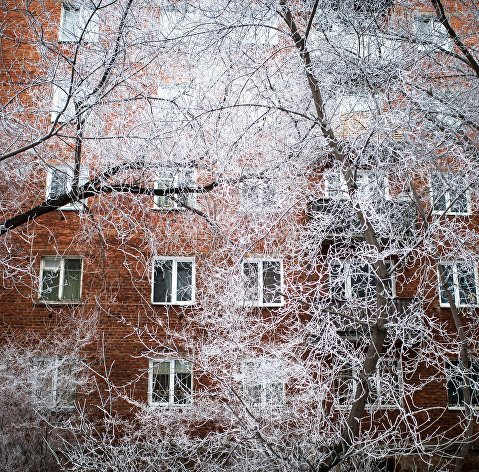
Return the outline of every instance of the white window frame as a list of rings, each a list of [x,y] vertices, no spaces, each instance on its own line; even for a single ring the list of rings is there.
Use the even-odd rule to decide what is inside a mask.
[[[40,301],[50,304],[72,304],[80,302],[82,299],[82,285],[84,268],[83,259],[81,256],[64,256],[48,255],[41,257],[40,266],[40,277],[39,290],[38,294]],[[63,299],[64,271],[64,266],[65,260],[80,260],[81,262],[80,278],[79,283],[79,299]],[[54,259],[55,261],[59,261],[59,275],[58,296],[58,300],[49,300],[42,297],[43,276],[45,263],[45,259]]]
[[[158,256],[153,259],[151,297],[151,305],[173,305],[184,306],[193,305],[195,302],[195,276],[196,270],[195,257],[169,256]],[[172,287],[171,302],[162,302],[154,301],[155,271],[156,261],[172,261]],[[191,300],[187,301],[177,301],[177,262],[188,262],[192,263],[192,271],[191,278],[192,276],[191,289]]]
[[[148,384],[148,404],[151,406],[169,407],[180,408],[190,408],[193,404],[194,381],[193,368],[193,363],[185,359],[168,357],[166,358],[161,358],[149,359]],[[191,380],[191,389],[188,403],[175,403],[174,398],[175,374],[176,374],[175,367],[175,362],[189,363]],[[157,402],[153,401],[153,375],[155,363],[162,363],[164,362],[168,362],[170,367],[169,370],[169,387],[168,392],[169,402]]]
[[[54,171],[64,172],[67,177],[67,190],[72,191],[74,169],[73,165],[59,164],[49,164],[47,171],[46,190],[46,200],[50,200],[52,182]],[[87,203],[87,199],[77,202],[73,202],[58,208],[58,210],[65,211],[81,211]],[[83,185],[89,181],[89,170],[88,166],[81,166],[79,176],[79,186]]]
[[[350,196],[348,191],[348,187],[343,172],[339,169],[332,169],[325,172],[324,177],[324,191],[325,197],[334,200],[349,200]],[[381,189],[381,193],[387,201],[389,198],[389,182],[387,177],[383,177],[383,190],[378,184],[377,186],[374,173],[368,170],[356,170],[356,181],[357,191],[359,194],[363,194],[367,191],[371,192],[377,188]],[[336,189],[332,184],[333,178],[339,181],[339,188]]]
[[[448,175],[455,175],[452,173],[447,173],[436,172],[440,176],[436,180],[440,179],[442,186],[440,190],[442,192],[440,193],[434,190],[434,186],[435,180],[431,174],[429,178],[430,197],[432,208],[432,213],[436,215],[466,216],[471,215],[471,197],[470,190],[466,189],[464,193],[464,197],[466,198],[467,206],[467,210],[464,212],[460,212],[451,210],[451,203],[456,200],[457,196],[457,192],[454,191],[454,189],[446,188],[447,182],[443,182],[441,175],[446,175],[446,180]],[[436,210],[435,207],[434,193],[444,196],[445,202],[446,210]]]
[[[370,390],[366,404],[366,408],[370,410],[387,409],[394,409],[399,407],[398,403],[402,402],[404,391],[402,367],[400,360],[389,357],[379,359],[374,374],[369,377],[368,381]],[[342,400],[342,402],[337,401],[337,397],[339,393],[336,386],[333,392],[335,396],[335,408],[339,410],[348,409],[354,400],[355,393],[358,385],[360,372],[362,367],[359,363],[355,363],[353,366],[349,366],[345,369],[341,370],[338,381],[350,382],[348,389],[349,397]],[[397,381],[391,382],[389,378],[385,380],[383,376],[378,373],[378,367],[380,370],[385,362],[394,362],[397,373]],[[394,392],[395,396],[401,401],[397,403],[385,402],[385,395],[382,391],[390,390],[395,387]],[[371,402],[370,397],[373,386],[377,401]],[[345,375],[347,369],[348,375]]]
[[[63,1],[61,7],[60,23],[58,33],[58,41],[68,43],[78,43],[81,37],[83,41],[91,43],[99,42],[99,22],[98,11],[95,11],[95,7],[93,3],[88,2],[78,2],[72,1]],[[71,21],[75,25],[72,31],[65,31],[64,29],[67,15],[71,15]],[[78,8],[74,4],[76,3],[81,3]],[[90,7],[86,4],[90,3]],[[69,2],[71,5],[67,6]]]
[[[352,272],[351,268],[354,266],[358,266],[367,265],[370,269],[370,271],[374,270],[373,265],[365,262],[359,261],[336,260],[331,263],[328,272],[331,275],[332,266],[340,267],[340,274],[341,278],[345,277],[343,289],[344,291],[344,301],[348,301],[353,299]],[[391,297],[396,298],[396,286],[395,273],[393,272],[390,277],[391,283]],[[334,294],[331,278],[329,274],[329,297],[334,300],[337,299]],[[394,262],[390,260],[387,260],[383,262],[388,266],[394,266]],[[372,274],[368,271],[368,275]]]
[[[70,403],[64,403],[58,398],[61,387],[59,384],[59,368],[66,363],[71,363],[73,367],[78,362],[72,358],[54,356],[52,357],[37,357],[33,359],[34,379],[33,392],[34,402],[52,410],[72,410],[75,406],[75,399]],[[39,392],[39,377],[43,374],[48,374],[48,380],[51,380],[51,390],[44,392]],[[71,388],[73,397],[76,397],[76,386],[73,382]]]
[[[457,307],[477,307],[479,302],[478,279],[479,281],[478,273],[478,269],[477,264],[474,264],[473,269],[474,280],[475,288],[475,299],[476,299],[475,303],[461,303],[460,296],[459,274],[458,267],[458,263],[463,265],[466,263],[462,261],[453,261],[441,260],[439,265],[444,266],[452,266],[453,276],[453,284],[454,290],[452,294],[454,298],[455,303]],[[448,308],[451,305],[447,302],[442,302],[441,295],[443,289],[442,286],[439,268],[439,266],[437,270],[438,280],[438,295],[439,299],[440,307],[444,307]]]
[[[171,188],[176,188],[188,182],[186,178],[187,173],[192,173],[191,183],[193,187],[196,187],[197,176],[195,168],[181,167],[181,168],[173,169],[165,168],[163,169],[164,173],[163,174],[168,173],[174,174]],[[165,197],[156,195],[154,197],[154,210],[164,211],[181,210],[186,210],[186,207],[176,200],[182,195],[176,192],[169,195],[176,199],[174,200],[165,195]],[[194,206],[196,202],[196,193],[187,193],[187,206]],[[162,179],[162,172],[159,172],[156,177],[153,188],[158,189],[162,188],[160,183]],[[160,198],[169,198],[170,205],[166,206],[159,205]]]
[[[249,407],[261,412],[271,412],[272,410],[279,409],[284,406],[286,397],[286,384],[284,376],[284,369],[280,361],[276,359],[258,358],[248,358],[241,361],[241,378],[243,397],[245,404]],[[252,374],[254,370],[265,370],[264,367],[267,364],[272,364],[271,369],[265,369],[274,371],[274,375],[270,378],[261,377],[257,378]],[[255,401],[256,399],[250,397],[248,387],[260,387],[260,396],[259,401]],[[276,402],[271,399],[275,398],[274,391],[279,385],[280,389],[280,400]],[[254,364],[253,368],[246,366],[249,364]],[[270,398],[268,401],[268,395]]]
[[[448,359],[445,364],[446,384],[446,389],[448,405],[448,410],[465,410],[464,404],[456,403],[450,403],[449,398],[449,383],[451,380],[450,368],[447,364],[453,365],[453,368],[457,368],[457,366],[461,364],[460,359],[457,358],[453,359]],[[479,382],[474,389],[474,385],[471,385],[471,393],[477,397],[477,401],[471,405],[475,410],[479,409]],[[476,376],[477,379],[479,379],[479,358],[471,358],[470,363],[476,367],[475,372],[470,366],[471,372],[471,376]],[[458,397],[459,400],[459,393],[456,393]],[[457,392],[457,387],[455,386]]]
[[[244,272],[244,267],[246,263],[251,264],[257,264],[258,268],[258,278],[257,295],[256,300],[250,300],[246,299],[246,292],[244,298],[244,306],[263,307],[280,307],[284,305],[284,297],[283,293],[284,289],[284,279],[283,260],[278,258],[245,258],[242,263],[242,276],[246,283]],[[263,275],[263,262],[280,262],[280,302],[276,303],[266,303],[262,301],[264,296]]]

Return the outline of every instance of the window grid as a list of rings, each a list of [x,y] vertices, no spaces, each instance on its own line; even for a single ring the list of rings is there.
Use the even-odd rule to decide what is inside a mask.
[[[440,265],[444,274],[446,285],[451,292],[455,304],[459,307],[477,306],[478,302],[477,297],[477,279],[478,281],[477,267],[469,265],[465,263],[457,262],[441,262]],[[442,283],[440,270],[438,268],[439,296],[441,307],[449,307],[450,305]]]
[[[471,204],[470,193],[468,189],[459,188],[459,189],[452,188],[450,184],[455,185],[457,180],[462,180],[459,175],[455,175],[451,173],[438,173],[432,175],[430,179],[431,198],[433,209],[433,213],[437,214],[458,215],[470,215],[471,211]]]
[[[471,359],[468,369],[465,369],[459,359],[449,359],[446,363],[446,377],[447,383],[448,405],[449,409],[463,409],[465,408],[462,388],[465,382],[463,377],[464,373],[468,374],[471,387],[471,405],[475,408],[479,408],[479,359]]]
[[[166,170],[162,173],[158,175],[154,185],[154,189],[164,189],[184,187],[196,187],[196,174],[194,169],[186,168],[182,168],[177,170]],[[171,196],[175,198],[173,199],[168,196],[163,196],[155,195],[154,200],[154,208],[161,210],[179,210],[184,209],[182,203],[189,206],[194,205],[196,196],[192,193],[182,193],[181,191],[172,193]]]
[[[281,259],[268,259],[252,258],[243,260],[243,271],[245,294],[244,300],[246,306],[271,307],[278,307],[284,305],[283,288],[283,267]],[[269,280],[264,280],[273,273],[273,281]],[[271,270],[268,275],[268,264]],[[275,265],[277,270],[272,267]]]
[[[47,172],[46,193],[46,198],[47,200],[56,198],[71,191],[72,189],[74,169],[72,165],[50,165]],[[60,211],[69,210],[78,211],[84,208],[84,202],[88,201],[86,199],[79,202],[70,203],[59,208]],[[81,186],[89,181],[89,170],[87,166],[83,166],[80,168],[79,181],[79,185]]]
[[[403,393],[401,368],[400,363],[397,359],[389,358],[381,358],[378,362],[375,372],[368,377],[369,392],[366,404],[367,408],[372,409],[389,409],[399,407]],[[334,397],[337,409],[343,409],[348,407],[354,400],[359,381],[359,377],[361,368],[359,365],[343,367],[337,380],[334,391]]]
[[[193,375],[191,362],[181,359],[164,359],[154,360],[150,359],[149,378],[149,404],[161,406],[187,406],[192,404],[192,381]]]
[[[153,264],[152,285],[152,304],[161,305],[190,305],[194,303],[195,297],[195,261],[194,257],[170,257],[156,257]],[[159,271],[162,266],[166,266],[166,269],[161,269],[163,273],[163,278],[165,278],[165,273],[168,269],[168,263],[171,263],[171,288],[169,292],[166,286],[165,300],[158,300],[155,296],[155,288],[160,284],[157,271]],[[189,274],[190,283],[189,284],[190,295],[187,300],[180,300],[183,292],[187,293],[188,287],[179,288],[178,279],[178,265],[182,263],[191,264],[191,271]],[[168,294],[170,298],[168,301]]]
[[[83,273],[82,260],[80,257],[69,257],[47,256],[41,258],[41,267],[39,297],[48,302],[75,302],[81,300],[82,278]],[[78,262],[77,268],[69,268],[65,269],[65,263],[69,264],[73,262]],[[52,283],[58,277],[57,285],[49,286],[49,282]],[[66,293],[68,288],[72,293]],[[52,275],[48,274],[48,272],[52,272]]]
[[[35,401],[43,403],[43,406],[54,409],[68,409],[74,407],[76,389],[73,376],[75,363],[74,359],[69,358],[49,357],[41,357],[33,359],[34,375],[34,387],[33,392]]]
[[[97,42],[99,28],[98,15],[94,10],[94,4],[89,5],[75,6],[70,2],[64,1],[62,4],[59,29],[59,41],[64,42],[77,43],[81,40],[87,42]]]

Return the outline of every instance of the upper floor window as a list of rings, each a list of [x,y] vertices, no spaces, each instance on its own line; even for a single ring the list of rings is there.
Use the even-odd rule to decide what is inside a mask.
[[[449,36],[447,29],[437,18],[433,13],[423,13],[416,16],[414,22],[417,42],[419,50],[426,51],[437,48],[441,48],[451,52],[453,48],[453,43]]]
[[[74,170],[73,166],[67,165],[50,165],[47,172],[46,195],[46,200],[48,201],[69,193],[72,189]],[[88,182],[89,178],[88,173],[89,175],[88,167],[83,166],[80,168],[79,181],[79,186],[83,185]],[[59,210],[79,210],[83,209],[84,205],[81,200],[80,202],[75,202],[62,206]]]
[[[52,122],[56,120],[60,123],[65,123],[73,119],[80,110],[77,110],[75,103],[79,104],[81,102],[86,105],[85,101],[92,91],[86,83],[79,85],[76,84],[72,86],[66,81],[60,81],[53,86],[53,98],[51,116],[51,120]],[[82,108],[83,112],[86,108]]]
[[[375,299],[377,294],[377,286],[376,282],[377,278],[373,265],[360,262],[355,262],[341,261],[330,266],[329,279],[330,296],[334,300],[339,301],[343,301],[355,299],[364,300],[371,298]],[[391,299],[394,295],[394,280],[391,274],[388,279],[384,282],[384,290]],[[386,265],[390,271],[392,263],[387,260]]]
[[[460,173],[436,173],[431,176],[431,195],[434,213],[444,213],[454,215],[469,215],[471,211],[470,194],[468,188],[465,184],[464,174]]]
[[[74,360],[70,358],[48,357],[40,357],[33,360],[33,389],[34,399],[37,404],[50,409],[62,409],[74,407],[76,389],[75,374],[75,368],[76,364]]]
[[[80,300],[81,296],[82,270],[82,259],[78,257],[60,257],[52,256],[41,258],[40,283],[40,298],[47,301],[62,301],[67,302]]]
[[[155,208],[167,210],[178,209],[184,208],[184,205],[189,206],[194,205],[196,198],[195,193],[187,191],[195,188],[196,184],[195,173],[194,169],[178,168],[180,169],[165,169],[159,174],[155,184],[155,188],[164,190],[175,189],[175,191],[168,196],[162,196],[156,195],[154,199]]]
[[[439,271],[439,281],[440,305],[446,307],[450,306],[448,295],[448,291],[457,307],[473,306],[477,306],[477,267],[463,262],[444,262],[440,264],[445,281],[445,285],[441,281],[441,275]]]
[[[62,4],[59,33],[59,41],[66,42],[78,42],[81,40],[88,42],[94,42],[98,41],[98,35],[99,27],[98,16],[95,10],[95,6],[91,1],[71,0],[67,1],[65,0]]]
[[[263,359],[253,359],[242,362],[241,367],[241,374],[244,400],[249,406],[259,411],[270,410],[275,407],[282,405],[284,402],[285,388],[284,375],[282,367],[279,361]]]
[[[373,172],[366,170],[355,170],[355,180],[356,194],[367,200],[373,197],[386,197],[388,193],[388,186],[387,181],[384,177],[375,175]],[[325,173],[324,179],[325,191],[325,196],[328,198],[341,200],[350,198],[346,181],[343,172],[336,170],[330,170]]]
[[[252,306],[279,306],[283,305],[283,297],[282,293],[283,275],[282,261],[278,259],[246,259],[243,263],[243,274],[245,294],[245,304]]]
[[[343,138],[354,138],[368,131],[370,126],[373,114],[376,110],[376,106],[374,97],[361,94],[347,94],[340,97],[338,102],[334,104],[337,106],[333,113],[332,125],[336,132]]]
[[[243,174],[243,179],[240,185],[240,209],[247,211],[267,211],[274,210],[277,206],[276,191],[272,181],[265,176],[257,174],[252,170],[248,170]]]
[[[152,303],[157,304],[186,305],[194,304],[195,292],[195,262],[193,257],[158,257],[154,259],[153,270]]]
[[[393,408],[401,406],[402,396],[402,380],[400,364],[396,359],[388,357],[379,359],[375,372],[368,377],[368,383],[369,391],[367,399],[367,406],[374,409]],[[336,381],[335,396],[335,401],[340,408],[350,405],[354,400],[359,382],[361,370],[359,364],[351,366],[345,366],[341,371],[339,377]]]
[[[191,362],[180,359],[168,359],[164,360],[150,360],[149,379],[149,402],[152,405],[167,406],[173,406],[188,405],[192,403],[192,366]]]
[[[464,407],[464,392],[463,390],[466,384],[465,379],[466,374],[469,378],[469,384],[471,388],[471,405],[475,407],[479,407],[479,360],[475,359],[471,361],[469,367],[466,369],[458,359],[451,359],[446,362],[447,394],[448,392],[448,406],[454,408],[460,408]]]

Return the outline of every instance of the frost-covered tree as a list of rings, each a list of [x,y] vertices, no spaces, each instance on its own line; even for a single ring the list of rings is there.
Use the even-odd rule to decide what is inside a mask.
[[[312,0],[311,1],[95,1],[63,3],[61,11],[48,3],[5,10],[1,171],[1,264],[6,301],[14,292],[41,302],[67,319],[100,320],[93,329],[104,348],[103,367],[92,365],[100,385],[96,394],[86,392],[81,398],[100,405],[101,416],[84,406],[65,428],[61,461],[70,470],[309,470],[387,470],[395,460],[405,470],[461,470],[477,437],[477,307],[478,298],[476,210],[477,151],[477,9],[472,2]],[[75,272],[83,271],[82,303],[60,308],[55,302],[77,300]],[[127,358],[143,366],[124,376],[120,364]],[[119,352],[113,327],[120,333],[129,349]]]

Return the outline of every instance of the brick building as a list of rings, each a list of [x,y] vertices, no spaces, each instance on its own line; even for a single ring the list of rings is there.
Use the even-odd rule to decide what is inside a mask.
[[[52,435],[64,424],[69,443],[51,447],[62,451],[64,466],[106,471],[117,460],[125,470],[148,470],[142,459],[164,470],[449,470],[476,470],[478,384],[477,305],[477,114],[476,9],[462,2],[302,2],[212,2],[105,3],[44,1],[19,5],[6,3],[3,12],[1,93],[3,121],[0,169],[0,210],[2,282],[0,312],[4,345],[15,352],[18,366],[5,370],[4,385],[17,385],[14,404],[24,401]],[[114,416],[122,433],[111,431]],[[98,423],[97,430],[77,426]]]

